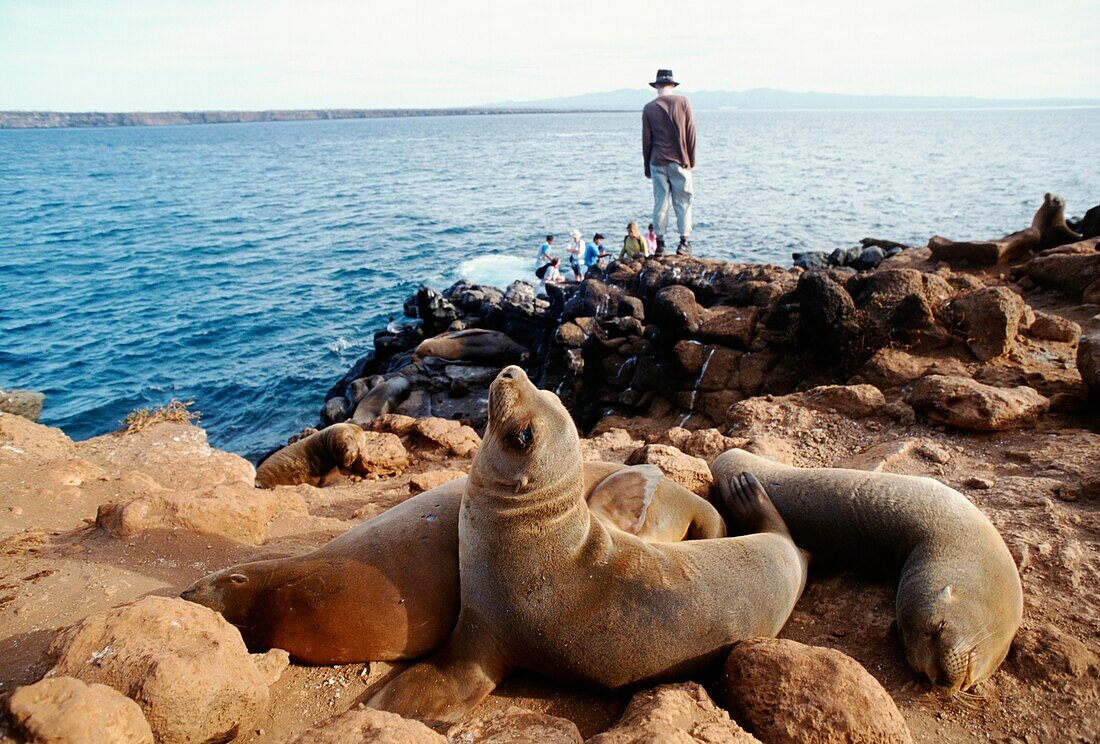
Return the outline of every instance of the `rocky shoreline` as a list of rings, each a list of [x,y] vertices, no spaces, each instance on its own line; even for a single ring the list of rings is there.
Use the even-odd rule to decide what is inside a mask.
[[[186,423],[157,423],[80,442],[12,413],[0,413],[0,656],[0,736],[19,741],[344,741],[651,741],[1095,741],[1100,735],[1100,601],[1096,598],[1100,447],[1100,228],[1088,216],[1069,231],[1054,197],[1045,201],[1038,224],[997,240],[899,249],[869,269],[754,266],[672,257],[612,265],[603,277],[552,290],[544,301],[522,282],[502,290],[459,283],[441,293],[422,287],[406,304],[406,318],[377,333],[374,349],[331,388],[321,422],[354,421],[370,444],[354,464],[312,484],[258,486],[257,470],[243,458],[208,447],[204,431]],[[739,644],[724,667],[700,678],[641,690],[594,692],[523,674],[508,679],[471,717],[442,732],[361,706],[403,663],[308,666],[290,661],[284,651],[245,647],[240,631],[218,614],[177,597],[192,582],[227,565],[305,553],[421,492],[466,473],[480,442],[487,383],[506,362],[520,362],[541,387],[557,391],[581,427],[586,460],[650,464],[698,495],[711,496],[709,461],[730,447],[742,447],[791,465],[843,467],[932,477],[959,491],[989,517],[1008,545],[1024,586],[1024,619],[1007,660],[973,695],[942,696],[913,675],[896,634],[893,586],[884,581],[813,563],[807,588],[778,639]]]

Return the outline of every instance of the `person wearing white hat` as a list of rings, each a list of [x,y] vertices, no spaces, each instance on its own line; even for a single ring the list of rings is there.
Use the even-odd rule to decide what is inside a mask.
[[[574,275],[575,281],[581,281],[583,274],[582,275],[581,259],[586,247],[579,230],[573,229],[571,232],[571,241],[566,248],[570,268]]]
[[[652,179],[654,198],[653,222],[656,226],[658,256],[663,254],[670,202],[676,214],[680,240],[676,251],[678,255],[690,255],[690,237],[692,229],[692,211],[693,193],[692,172],[695,162],[695,127],[692,110],[688,99],[672,92],[679,84],[674,78],[671,70],[659,69],[654,82],[649,84],[657,90],[657,97],[645,106],[643,112],[643,151],[645,176]]]

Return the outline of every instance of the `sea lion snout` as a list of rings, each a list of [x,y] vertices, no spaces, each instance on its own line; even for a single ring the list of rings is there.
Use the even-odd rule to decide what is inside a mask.
[[[516,365],[510,365],[504,368],[498,375],[498,379],[515,380],[523,379],[526,380],[527,376],[523,369]]]

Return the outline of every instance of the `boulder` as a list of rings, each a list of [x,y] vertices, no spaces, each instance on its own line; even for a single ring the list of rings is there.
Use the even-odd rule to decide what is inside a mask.
[[[995,431],[1032,426],[1049,409],[1049,400],[1030,387],[1001,388],[984,384],[968,378],[939,375],[929,375],[916,382],[906,395],[906,402],[933,422],[960,429],[979,431]]]
[[[682,285],[670,285],[659,290],[654,298],[651,312],[653,322],[673,339],[695,334],[698,329],[703,311],[698,304],[691,289]]]
[[[1096,398],[1100,397],[1100,337],[1093,335],[1081,336],[1076,356],[1076,365],[1081,377],[1088,389],[1091,397]]]
[[[723,452],[742,445],[744,440],[739,440],[723,435],[717,428],[711,428],[696,430],[689,430],[678,426],[670,429],[662,434],[656,443],[670,445],[689,455],[709,461],[713,459]]]
[[[588,740],[587,744],[641,744],[651,742],[669,742],[673,744],[748,744],[760,741],[741,728],[726,711],[716,706],[702,686],[693,682],[663,685],[634,695],[618,723],[611,729]]]
[[[1081,297],[1088,287],[1100,280],[1100,252],[1096,251],[1100,243],[1100,238],[1093,238],[1068,246],[1043,252],[1030,260],[1013,273],[1017,276],[1028,276],[1041,286],[1056,289],[1072,297]]]
[[[572,321],[566,321],[557,327],[554,336],[555,342],[562,346],[576,348],[582,347],[587,337],[585,333],[579,325]]]
[[[708,341],[743,350],[748,348],[755,330],[758,312],[756,307],[742,307],[720,306],[703,311],[698,329],[698,335]]]
[[[458,470],[434,470],[415,475],[410,478],[410,490],[414,495],[437,487],[453,480],[466,476],[465,472]]]
[[[138,704],[111,687],[101,684],[89,684],[68,676],[43,679],[34,684],[15,689],[6,703],[7,715],[15,732],[28,744],[153,744],[153,733]]]
[[[99,505],[95,525],[114,537],[125,539],[141,533],[155,530],[180,531],[195,534],[218,536],[257,546],[266,540],[268,525],[279,517],[289,514],[308,515],[308,508],[301,494],[284,489],[272,490],[238,486],[218,486],[198,491],[184,492],[163,489],[152,480],[147,480],[144,485],[156,491],[128,501],[111,502]]]
[[[0,389],[0,412],[12,414],[25,418],[33,422],[37,422],[43,410],[45,395],[40,392],[17,389],[7,391]]]
[[[569,720],[511,705],[476,715],[450,728],[446,737],[452,742],[476,742],[480,744],[524,744],[531,742],[550,744],[581,744],[583,740],[576,725]]]
[[[341,396],[328,399],[325,404],[322,410],[322,420],[325,425],[329,425],[342,422],[347,419],[349,406],[346,398]]]
[[[371,422],[370,428],[374,431],[388,432],[403,438],[413,432],[417,420],[410,416],[393,413],[388,413],[379,416]]]
[[[365,440],[361,447],[359,460],[355,467],[358,472],[364,475],[381,476],[393,475],[402,471],[409,466],[409,458],[408,453],[398,436],[393,433],[370,431],[365,431],[363,435]]]
[[[1026,306],[1017,293],[1003,286],[974,290],[960,295],[950,303],[948,312],[955,326],[964,335],[967,344],[978,360],[984,361],[1007,354],[1013,347]]]
[[[721,702],[752,734],[769,743],[811,744],[830,742],[872,743],[913,741],[905,721],[888,693],[857,661],[836,650],[804,645],[787,639],[756,639],[737,644],[727,658],[718,687]]]
[[[1028,333],[1036,339],[1075,344],[1082,333],[1080,325],[1066,318],[1053,314],[1036,311],[1034,321],[1028,326]]]
[[[457,421],[432,417],[417,420],[413,427],[412,431],[425,440],[445,450],[447,454],[452,454],[459,457],[465,457],[472,456],[482,441],[474,429]]]
[[[886,257],[886,253],[880,246],[869,246],[862,249],[858,256],[854,259],[850,259],[848,264],[858,271],[867,271],[876,268]]]
[[[49,653],[54,662],[52,676],[72,676],[87,682],[108,685],[139,703],[158,743],[164,744],[227,741],[246,729],[267,709],[270,686],[288,665],[288,653],[279,649],[255,656],[249,654],[238,630],[211,609],[181,599],[152,596],[90,616],[63,631],[50,646]]]
[[[685,454],[675,447],[661,444],[650,444],[637,449],[629,455],[626,461],[626,465],[649,464],[656,465],[667,477],[704,498],[708,496],[713,477],[705,460]]]
[[[1084,642],[1053,625],[1046,624],[1028,628],[1021,628],[1014,639],[1009,659],[1010,667],[1016,676],[1028,681],[1064,682],[1069,680],[1078,679],[1090,674],[1094,677],[1100,676],[1100,659]]]
[[[800,319],[799,332],[803,343],[825,362],[837,361],[844,346],[857,329],[855,323],[855,304],[848,292],[824,271],[810,271],[801,276],[796,289]],[[756,394],[746,388],[745,393]]]
[[[420,722],[404,718],[398,714],[359,706],[307,729],[292,740],[288,744],[446,744],[448,739]]]
[[[901,387],[910,383],[929,373],[968,376],[968,372],[965,366],[955,358],[937,359],[921,356],[897,348],[885,347],[875,352],[859,371],[858,378],[882,389]]]
[[[860,384],[856,385],[829,385],[816,387],[806,392],[801,399],[806,406],[814,409],[835,412],[854,419],[858,419],[881,414],[885,411],[886,401],[881,391],[872,385]]]
[[[793,265],[807,270],[824,269],[829,265],[828,256],[822,251],[807,251],[805,252],[796,252],[792,254]]]

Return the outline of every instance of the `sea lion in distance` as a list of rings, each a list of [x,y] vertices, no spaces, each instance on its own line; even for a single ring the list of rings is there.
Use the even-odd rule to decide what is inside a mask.
[[[342,469],[352,469],[360,460],[365,441],[363,429],[349,422],[330,426],[276,451],[260,463],[256,470],[256,486],[263,488],[272,488],[278,485],[292,485],[305,484],[320,486]]]
[[[408,397],[411,389],[411,383],[405,377],[396,376],[389,379],[378,380],[363,397],[359,399],[350,420],[361,427],[366,427],[379,416],[393,411]]]
[[[671,543],[646,542],[594,519],[584,499],[584,482],[578,433],[570,416],[554,393],[537,390],[520,367],[508,366],[490,386],[487,432],[472,465],[459,515],[460,614],[456,628],[440,650],[390,681],[368,705],[430,722],[454,721],[486,697],[512,668],[526,668],[555,678],[613,688],[683,676],[714,662],[737,641],[758,636],[773,636],[782,628],[801,593],[806,577],[806,557],[794,544],[764,492],[745,483],[726,483],[729,504],[741,524],[759,532],[742,537]]]
[[[298,556],[249,562],[214,572],[191,585],[180,597],[215,609],[240,630],[247,645],[252,649],[284,648],[298,662],[323,665],[405,659],[419,656],[441,645],[454,626],[459,610],[458,569],[458,513],[467,478],[460,478],[415,496],[339,536],[317,550]],[[725,523],[710,503],[662,475],[655,467],[592,462],[584,464],[584,478],[593,513],[606,523],[634,533],[647,540],[701,539],[725,536]]]
[[[737,449],[724,452],[710,465],[716,480],[744,471],[754,474],[764,485],[797,542],[816,557],[866,570],[870,567],[900,570],[896,600],[897,624],[909,664],[937,686],[949,690],[968,690],[994,673],[1006,655],[1022,617],[1022,590],[1017,568],[1001,536],[988,518],[960,493],[931,478],[830,468],[794,468]]]
[[[458,361],[492,366],[523,362],[531,356],[528,349],[512,340],[506,333],[484,329],[466,329],[466,330],[446,332],[425,340],[416,347],[414,354],[416,358],[436,357],[449,361]]]

